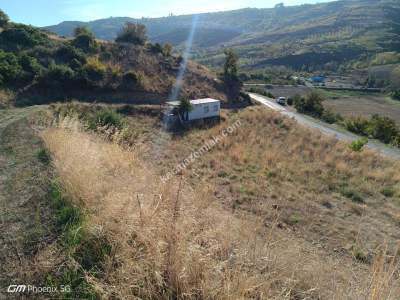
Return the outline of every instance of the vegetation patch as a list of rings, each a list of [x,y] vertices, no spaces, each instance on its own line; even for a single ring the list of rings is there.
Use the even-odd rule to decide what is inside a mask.
[[[340,190],[340,191],[343,196],[350,199],[354,202],[359,203],[363,203],[365,202],[363,196],[358,192],[350,188],[345,187]]]
[[[368,142],[368,139],[366,138],[362,138],[354,141],[349,145],[350,149],[356,152],[360,152]]]
[[[93,116],[89,116],[87,122],[88,120],[88,128],[92,130],[96,130],[99,127],[113,127],[118,129],[122,129],[124,127],[125,123],[123,116],[116,112],[116,111],[109,109],[102,109],[94,114]]]

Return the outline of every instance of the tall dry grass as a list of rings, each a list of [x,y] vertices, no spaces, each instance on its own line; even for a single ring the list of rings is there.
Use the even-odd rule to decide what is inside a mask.
[[[136,299],[357,299],[377,299],[382,296],[388,299],[395,299],[400,293],[398,283],[398,260],[388,260],[385,250],[377,259],[371,272],[347,260],[328,255],[321,249],[315,248],[277,229],[279,214],[266,226],[262,217],[253,216],[249,218],[247,214],[233,213],[215,199],[215,187],[210,184],[192,188],[183,176],[163,185],[151,164],[145,163],[140,148],[130,151],[94,135],[83,132],[77,122],[68,118],[57,127],[46,130],[43,134],[43,138],[53,157],[53,162],[64,188],[75,202],[87,211],[88,219],[85,224],[86,230],[94,232],[98,237],[107,239],[112,246],[112,252],[103,263],[101,274],[96,276],[88,274],[88,278],[102,298]],[[237,154],[239,160],[244,158],[239,147],[232,147],[229,151]]]

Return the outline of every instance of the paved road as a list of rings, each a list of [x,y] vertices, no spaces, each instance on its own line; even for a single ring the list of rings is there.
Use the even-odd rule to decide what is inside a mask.
[[[354,134],[340,129],[334,125],[330,125],[323,122],[307,116],[291,111],[280,105],[275,102],[275,100],[267,97],[252,93],[249,93],[249,95],[254,101],[258,102],[267,107],[274,110],[279,112],[291,118],[293,118],[299,123],[308,127],[316,129],[326,135],[333,136],[338,139],[344,141],[351,142],[361,138],[359,136]],[[367,147],[374,150],[387,157],[394,158],[392,159],[400,160],[400,149],[388,146],[382,143],[375,141],[370,140],[367,145]]]

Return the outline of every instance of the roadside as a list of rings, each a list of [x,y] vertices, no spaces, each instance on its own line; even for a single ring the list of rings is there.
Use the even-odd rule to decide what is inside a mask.
[[[30,124],[29,117],[44,108],[40,107],[28,107],[30,108],[0,110],[0,249],[0,298],[5,297],[6,287],[11,284],[21,284],[27,280],[31,282],[35,268],[30,268],[33,264],[32,260],[36,253],[50,243],[56,238],[52,211],[48,203],[48,193],[49,181],[51,173],[44,155],[39,155],[42,145],[41,141]]]
[[[279,112],[284,115],[288,116],[290,118],[294,118],[298,123],[310,128],[316,129],[325,135],[332,136],[337,139],[342,141],[351,142],[362,138],[359,136],[344,130],[336,125],[331,125],[302,114],[296,113],[298,112],[291,111],[284,107],[275,103],[275,100],[267,97],[252,93],[248,93],[251,99],[271,109]],[[377,141],[369,140],[368,144],[366,145],[368,148],[378,152],[382,155],[390,158],[400,160],[400,150],[386,145]]]

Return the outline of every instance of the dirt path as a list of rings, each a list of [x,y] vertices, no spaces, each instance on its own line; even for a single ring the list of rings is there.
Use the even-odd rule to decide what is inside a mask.
[[[30,115],[43,108],[39,107],[29,107],[20,109],[0,110],[0,300],[3,296],[7,297],[6,289],[9,284],[22,284],[30,275],[24,266],[27,261],[44,245],[54,239],[54,226],[47,198],[47,191],[49,184],[49,167],[38,159],[37,153],[42,147],[41,140],[32,128],[28,119]]]
[[[329,136],[333,136],[339,140],[344,141],[351,142],[361,138],[359,136],[354,134],[336,127],[335,125],[330,125],[299,113],[287,110],[286,108],[282,106],[277,104],[274,100],[254,93],[249,93],[249,96],[254,100],[269,108],[279,112],[291,118],[293,118],[299,123],[310,128],[316,129],[324,134]],[[367,145],[367,147],[378,152],[382,155],[393,159],[400,160],[400,150],[386,145],[377,141],[370,140]]]

